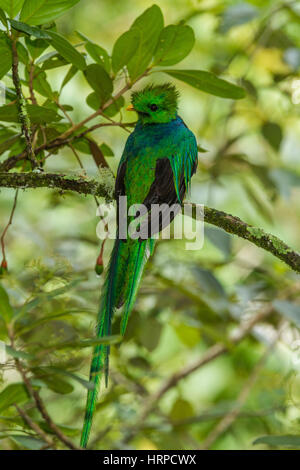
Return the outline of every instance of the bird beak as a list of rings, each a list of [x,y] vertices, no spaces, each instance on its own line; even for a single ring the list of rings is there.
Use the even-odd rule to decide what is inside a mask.
[[[125,109],[128,111],[135,111],[135,110],[132,104],[131,104]]]

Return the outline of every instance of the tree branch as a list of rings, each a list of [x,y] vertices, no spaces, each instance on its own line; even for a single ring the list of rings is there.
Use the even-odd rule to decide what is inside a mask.
[[[271,253],[292,268],[296,272],[300,273],[300,253],[295,251],[284,242],[273,234],[267,233],[262,229],[248,224],[237,217],[215,209],[204,206],[204,221],[223,229],[228,233],[236,235],[249,241],[259,247]],[[193,218],[198,219],[197,210],[197,204],[193,204]]]
[[[45,173],[39,173],[31,172],[29,173],[0,173],[0,187],[15,188],[20,188],[24,189],[31,188],[40,188],[44,187],[54,189],[54,188],[63,190],[76,192],[80,194],[97,196],[99,197],[103,197],[108,201],[112,201],[112,194],[109,194],[108,188],[106,184],[97,182],[96,180],[91,180],[80,177],[75,177],[57,174]]]
[[[200,205],[192,204],[192,218],[203,220],[208,223],[216,226],[231,234],[236,235],[271,253],[280,260],[284,262],[296,272],[300,273],[300,254],[294,250],[276,236],[265,232],[260,228],[253,227],[237,217],[215,209],[204,206],[204,212],[198,210]],[[74,178],[63,175],[44,173],[0,173],[0,187],[17,188],[38,188],[42,187],[55,188],[72,191],[82,194],[103,197],[108,201],[111,201],[113,197],[109,192],[106,184],[91,180],[80,178]]]
[[[17,102],[19,118],[21,124],[22,132],[25,138],[26,144],[26,155],[31,164],[32,168],[36,168],[37,164],[34,151],[32,145],[32,138],[30,126],[30,122],[26,106],[26,102],[23,96],[18,70],[18,63],[19,65],[17,49],[16,40],[17,39],[11,38],[12,56],[12,77],[17,96]]]
[[[6,254],[5,251],[5,237],[7,232],[9,228],[12,223],[15,211],[17,205],[18,195],[18,188],[15,193],[14,201],[10,216],[8,221],[4,229],[0,238],[0,242],[2,254],[2,262],[1,266],[7,268]]]
[[[21,408],[16,404],[15,405],[15,406],[19,414],[27,425],[38,435],[44,440],[48,447],[56,448],[53,440],[48,437],[48,436],[41,428],[36,422],[34,422],[26,412],[26,411]]]

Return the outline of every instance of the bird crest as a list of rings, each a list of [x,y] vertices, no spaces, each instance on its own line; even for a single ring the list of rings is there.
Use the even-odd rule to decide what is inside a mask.
[[[168,83],[160,85],[149,85],[143,89],[132,93],[131,100],[132,104],[129,109],[137,112],[140,121],[144,124],[166,123],[176,118],[177,114],[179,94],[174,85]]]

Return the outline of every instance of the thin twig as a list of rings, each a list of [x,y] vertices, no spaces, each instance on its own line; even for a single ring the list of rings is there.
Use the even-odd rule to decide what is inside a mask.
[[[44,440],[47,445],[47,447],[50,447],[55,448],[55,444],[53,440],[49,438],[47,434],[43,431],[37,423],[32,420],[30,416],[26,413],[26,411],[21,408],[20,408],[16,403],[15,406],[19,414],[27,425],[38,435]]]
[[[16,207],[17,203],[18,195],[19,190],[17,189],[15,193],[14,201],[10,216],[8,222],[3,231],[0,239],[1,243],[2,257],[3,257],[2,262],[3,263],[6,265],[7,261],[6,263],[5,244],[5,237],[9,227],[12,223]]]
[[[71,124],[71,125],[75,125],[74,124],[72,119],[65,109],[63,105],[60,104],[58,99],[55,101],[57,105],[61,110],[67,119]]]

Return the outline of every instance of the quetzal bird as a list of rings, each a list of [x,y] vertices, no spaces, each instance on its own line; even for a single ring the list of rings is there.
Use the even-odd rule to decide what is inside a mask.
[[[117,203],[117,214],[119,207],[118,201],[120,196],[127,196],[127,207],[137,204],[144,204],[147,209],[146,217],[150,222],[151,204],[181,205],[184,197],[197,166],[197,143],[194,135],[177,114],[178,103],[178,93],[173,85],[168,84],[149,86],[132,94],[132,103],[127,109],[137,112],[138,119],[134,130],[128,138],[119,164],[115,186],[115,195]],[[130,313],[132,309],[146,261],[153,251],[155,241],[153,237],[155,231],[159,232],[164,226],[161,220],[156,229],[150,229],[149,238],[121,238],[118,228],[101,296],[96,333],[98,338],[110,335],[113,317],[116,309],[122,307],[121,335],[124,335]],[[85,419],[81,439],[81,445],[84,449],[87,445],[101,379],[103,374],[107,386],[110,346],[100,343],[94,349],[90,372],[90,381],[94,384],[94,388],[88,391]],[[126,215],[128,223],[135,217]],[[170,221],[174,218],[176,212],[171,214]]]

